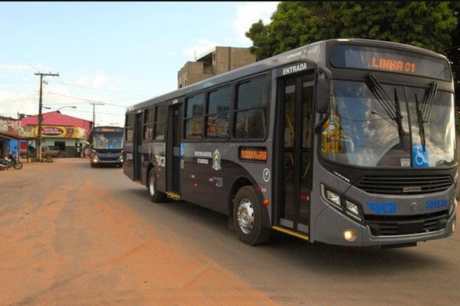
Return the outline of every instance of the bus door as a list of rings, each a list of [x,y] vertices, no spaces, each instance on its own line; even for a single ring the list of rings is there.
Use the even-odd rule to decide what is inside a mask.
[[[313,136],[313,101],[314,71],[281,78],[278,83],[278,106],[280,110],[278,113],[277,160],[275,169],[278,173],[275,190],[276,203],[280,203],[275,208],[275,221],[276,225],[307,234],[309,233],[310,213],[310,195],[312,184]]]
[[[134,128],[135,130],[133,142],[133,165],[134,167],[133,172],[134,176],[134,180],[140,180],[141,178],[141,170],[142,162],[141,158],[142,154],[142,148],[141,150],[143,138],[143,114],[144,113],[140,112],[135,114],[135,124]]]
[[[167,165],[167,191],[168,191],[180,194],[180,185],[181,155],[181,139],[182,135],[181,130],[181,116],[182,104],[174,104],[169,107],[168,120],[167,150],[166,167]]]

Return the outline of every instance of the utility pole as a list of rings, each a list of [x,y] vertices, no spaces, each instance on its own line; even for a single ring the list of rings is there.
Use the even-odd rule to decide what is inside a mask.
[[[95,102],[90,102],[90,103],[93,107],[93,129],[96,125],[96,117],[95,106],[98,105],[104,105],[104,103],[102,102],[93,101]]]
[[[38,124],[37,138],[36,149],[36,158],[40,161],[42,160],[41,143],[42,143],[41,139],[42,129],[42,123],[43,119],[42,114],[43,101],[42,97],[43,89],[43,77],[48,76],[59,77],[59,73],[42,73],[38,72],[34,75],[40,76],[40,80],[39,99],[39,103]]]

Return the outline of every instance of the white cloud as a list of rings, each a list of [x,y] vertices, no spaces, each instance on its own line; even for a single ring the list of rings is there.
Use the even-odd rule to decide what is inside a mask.
[[[111,80],[108,74],[102,71],[98,71],[93,74],[85,76],[83,76],[77,79],[74,83],[77,85],[85,87],[89,87],[95,89],[101,89],[107,86],[111,83]]]
[[[0,64],[0,71],[22,71],[33,70],[32,66],[25,64]]]
[[[233,29],[235,33],[237,40],[245,43],[250,44],[251,41],[244,34],[250,29],[251,25],[261,19],[266,25],[270,22],[272,14],[275,12],[279,2],[245,2],[237,4],[236,9],[236,16],[233,25]]]
[[[24,113],[36,113],[38,109],[38,94],[34,93],[25,93],[24,91],[8,90],[0,90],[0,114],[11,116],[16,116],[17,112]]]
[[[5,64],[1,64],[0,62],[0,71],[15,72],[27,72],[50,71],[49,67],[44,65],[38,64],[33,64],[35,65],[29,64],[9,64],[11,63]]]

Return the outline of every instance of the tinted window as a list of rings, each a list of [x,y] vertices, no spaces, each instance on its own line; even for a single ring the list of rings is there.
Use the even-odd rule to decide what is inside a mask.
[[[194,117],[203,115],[204,111],[204,104],[205,96],[206,95],[203,94],[187,99],[187,105],[186,118]]]
[[[235,137],[240,138],[259,139],[265,137],[266,123],[265,111],[266,101],[268,97],[266,77],[259,77],[238,85],[237,90],[237,106],[235,122]]]
[[[232,94],[232,88],[230,87],[225,87],[220,89],[219,89],[210,93],[209,95],[209,99],[208,114],[214,114],[219,113],[226,112],[230,109]]]
[[[201,117],[198,117],[194,118],[186,119],[185,123],[186,129],[186,138],[188,139],[199,138],[202,136],[203,118]]]
[[[189,139],[198,138],[202,137],[203,131],[204,110],[205,102],[205,94],[201,94],[187,99],[186,105],[185,122],[185,138]]]
[[[229,128],[230,114],[231,113],[228,112],[224,113],[220,113],[213,115],[208,116],[207,121],[207,136],[212,137],[224,137],[224,138],[229,136]]]
[[[235,137],[240,138],[250,138],[254,139],[259,138],[264,138],[265,134],[265,113],[263,109],[253,109],[255,110],[241,111],[236,114]]]
[[[158,106],[157,108],[156,106],[155,122],[154,127],[155,135],[154,139],[157,140],[163,140],[165,139],[168,110],[168,106]]]
[[[229,133],[229,126],[230,114],[229,112],[232,100],[232,87],[225,87],[214,91],[209,94],[208,114],[207,120],[206,133],[208,137],[228,137]]]
[[[257,78],[244,83],[238,86],[238,95],[237,106],[238,110],[251,108],[261,107],[265,106],[266,87],[265,85],[266,83],[265,78]]]
[[[126,129],[125,136],[125,140],[130,143],[133,141],[133,137],[134,119],[134,114],[129,113],[131,114],[126,114],[125,125],[125,131]]]
[[[153,109],[146,109],[144,112],[144,123],[143,130],[144,140],[151,140],[153,137],[153,122],[154,124],[153,117],[154,113]]]

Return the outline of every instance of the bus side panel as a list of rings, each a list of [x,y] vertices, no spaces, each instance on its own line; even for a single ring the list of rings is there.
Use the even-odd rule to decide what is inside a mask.
[[[234,183],[239,179],[246,179],[258,191],[263,191],[262,198],[269,198],[270,188],[270,183],[262,181],[262,172],[265,167],[259,163],[249,162],[242,162],[237,159],[239,144],[233,144],[205,143],[199,144],[185,143],[184,166],[181,173],[182,199],[224,214],[233,213],[228,211],[231,194]]]

